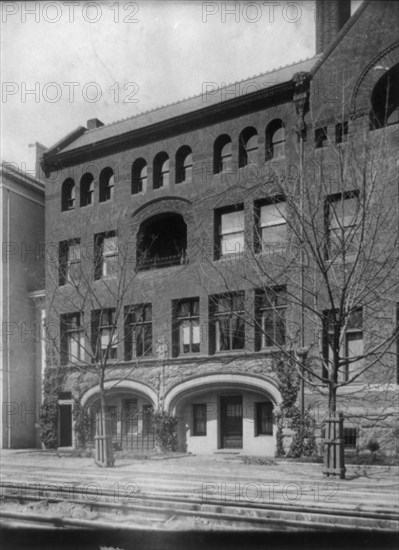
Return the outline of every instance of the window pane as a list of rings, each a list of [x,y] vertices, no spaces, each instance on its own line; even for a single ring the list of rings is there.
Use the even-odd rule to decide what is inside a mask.
[[[272,137],[272,142],[274,147],[275,145],[276,144],[285,141],[285,131],[283,127],[281,127],[275,131]]]
[[[357,332],[355,333],[347,333],[346,337],[347,345],[347,358],[354,358],[363,355],[363,336],[362,332]],[[362,359],[360,359],[351,363],[350,363],[348,367],[349,373],[354,374],[359,370],[361,370],[363,362]]]
[[[103,266],[103,276],[110,276],[114,275],[117,271],[117,257],[115,256],[109,256],[104,259]]]
[[[71,243],[69,246],[68,253],[69,251],[69,261],[71,261],[71,262],[80,260],[80,244],[78,243]]]
[[[342,199],[335,201],[331,204],[331,219],[330,226],[332,229],[349,227],[353,225],[356,225],[358,212],[357,213],[358,204],[358,200],[357,196],[352,198]]]
[[[245,336],[244,319],[236,317],[232,319],[233,334],[232,343],[232,349],[243,349],[245,344]]]
[[[277,244],[286,243],[287,239],[287,228],[286,224],[281,224],[283,225],[278,225],[262,228],[261,234],[262,238],[262,249],[267,250],[268,245],[273,245]]]
[[[192,322],[193,340],[193,344],[199,344],[200,342],[200,325],[199,320],[193,320]]]
[[[221,219],[221,235],[228,233],[240,232],[244,230],[244,210],[240,210],[229,213],[222,214]]]
[[[108,236],[110,237],[105,237],[103,243],[103,254],[107,255],[116,254],[117,252],[118,245],[117,236]]]
[[[244,249],[244,234],[237,232],[222,236],[221,241],[221,248],[220,253],[221,255],[236,254],[242,253]]]
[[[192,310],[192,315],[194,316],[198,316],[199,314],[199,300],[194,300],[191,302]]]
[[[265,205],[261,207],[261,212],[260,221],[261,227],[280,224],[285,224],[286,222],[285,215],[286,217],[286,205],[283,201],[279,203],[273,203]]]
[[[258,137],[257,135],[253,135],[252,137],[248,139],[246,146],[246,148],[247,152],[251,150],[258,149]]]
[[[183,344],[189,346],[191,338],[190,337],[190,330],[191,322],[187,320],[188,321],[183,321],[181,324],[181,336]]]
[[[186,301],[182,301],[184,302],[180,302],[178,312],[178,316],[181,317],[188,317],[190,314],[190,302]]]
[[[222,147],[221,152],[221,157],[231,156],[232,154],[232,142],[228,142]]]
[[[110,341],[111,333],[111,329],[107,328],[103,328],[102,330],[101,328],[101,348],[104,349],[109,345]]]
[[[218,319],[217,323],[218,333],[218,351],[230,350],[230,322],[229,324],[230,319],[228,316],[223,318]]]
[[[188,154],[184,160],[184,167],[187,168],[192,166],[192,153]]]

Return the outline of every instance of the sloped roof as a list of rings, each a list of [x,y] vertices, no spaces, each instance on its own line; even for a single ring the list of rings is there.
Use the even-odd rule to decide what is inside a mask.
[[[62,147],[62,140],[56,144],[58,151],[66,152],[97,143],[104,140],[154,124],[183,115],[204,109],[217,104],[223,104],[235,97],[248,95],[259,90],[267,89],[291,80],[294,75],[299,72],[310,72],[322,55],[318,55],[311,58],[283,67],[231,84],[217,91],[212,90],[207,95],[203,94],[189,98],[164,106],[91,130],[87,130],[73,141]],[[56,147],[54,146],[47,151],[51,154]]]

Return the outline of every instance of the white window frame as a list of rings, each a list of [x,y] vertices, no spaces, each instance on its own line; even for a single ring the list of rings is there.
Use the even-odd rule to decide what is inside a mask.
[[[264,241],[264,230],[272,228],[283,227],[284,225],[287,230],[286,211],[286,201],[277,201],[261,205],[259,209],[259,221],[260,243],[260,248],[262,252],[266,252],[266,246],[270,247],[271,245],[275,248],[282,248],[286,246],[287,240],[285,237],[284,241],[268,242]],[[267,209],[268,207],[272,209],[277,210],[280,215],[280,217],[275,216],[275,219],[267,222],[262,221],[262,211]],[[282,213],[279,211],[281,210],[285,211]]]
[[[219,228],[219,253],[220,257],[225,257],[231,255],[235,255],[240,254],[244,251],[245,247],[245,212],[243,207],[236,210],[224,212],[220,213]],[[233,226],[233,229],[223,230],[223,218],[232,215],[236,215],[239,214],[243,217],[241,221],[240,219],[239,230]],[[236,236],[241,237],[234,241],[235,245],[234,250],[230,250],[224,246],[226,242],[231,242],[231,236]],[[237,250],[237,242],[238,246],[239,250]],[[242,224],[242,230],[240,227]]]

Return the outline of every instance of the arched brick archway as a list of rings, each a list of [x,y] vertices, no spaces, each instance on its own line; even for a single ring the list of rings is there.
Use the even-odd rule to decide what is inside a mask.
[[[180,450],[196,453],[211,453],[221,449],[233,449],[250,454],[260,454],[266,456],[274,456],[276,441],[276,414],[281,403],[281,396],[274,379],[248,375],[221,373],[195,377],[175,385],[165,394],[165,408],[178,417],[178,444]]]
[[[181,400],[186,398],[192,394],[196,394],[199,390],[214,389],[233,389],[239,387],[260,392],[266,394],[275,405],[279,406],[282,400],[281,395],[274,380],[270,378],[263,378],[242,374],[212,374],[193,378],[180,383],[171,388],[165,395],[165,408],[173,411]]]
[[[150,201],[139,207],[132,213],[133,225],[136,232],[143,221],[160,214],[163,214],[168,212],[181,215],[184,219],[187,225],[191,222],[192,203],[188,199],[172,196],[164,196]]]
[[[355,117],[365,115],[370,111],[371,103],[371,97],[373,89],[378,81],[385,72],[399,63],[399,40],[381,52],[369,63],[361,73],[354,87],[351,102],[351,111]]]
[[[127,380],[120,383],[116,380],[109,380],[104,383],[105,390],[108,390],[108,395],[118,393],[130,393],[139,395],[149,400],[155,408],[158,406],[158,397],[155,391],[147,385],[137,381]],[[97,384],[83,393],[80,399],[80,403],[83,408],[87,407],[92,402],[99,398],[100,386]]]

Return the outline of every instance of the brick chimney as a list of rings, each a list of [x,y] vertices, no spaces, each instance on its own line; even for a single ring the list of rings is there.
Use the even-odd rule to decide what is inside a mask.
[[[338,33],[345,24],[351,15],[351,4],[350,0],[316,0],[316,54],[324,52],[334,39]]]
[[[90,130],[98,128],[105,125],[103,124],[99,119],[95,118],[87,121],[87,129]]]

